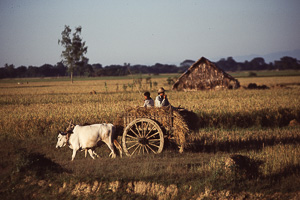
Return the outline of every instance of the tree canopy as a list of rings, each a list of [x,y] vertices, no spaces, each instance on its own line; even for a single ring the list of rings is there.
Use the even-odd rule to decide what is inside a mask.
[[[72,31],[70,27],[66,25],[65,24],[65,29],[62,31],[61,36],[62,34],[62,39],[57,41],[59,44],[65,48],[62,52],[61,56],[63,59],[63,63],[67,66],[69,71],[71,75],[71,80],[73,83],[73,74],[75,70],[82,74],[84,70],[84,66],[88,63],[88,59],[84,56],[87,52],[87,47],[85,46],[85,42],[83,42],[81,36],[80,38],[82,27],[80,26],[75,28],[75,32],[73,34],[72,38],[70,38],[70,35]]]

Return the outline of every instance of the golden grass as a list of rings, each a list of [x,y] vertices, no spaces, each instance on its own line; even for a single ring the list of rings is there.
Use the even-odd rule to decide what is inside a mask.
[[[99,81],[79,81],[72,84],[68,82],[48,82],[32,83],[20,85],[14,84],[1,83],[0,87],[1,123],[0,134],[19,135],[24,137],[36,134],[56,134],[59,129],[64,129],[66,122],[72,119],[78,124],[89,123],[113,122],[127,107],[143,106],[143,92],[149,89],[147,84],[141,88],[135,87],[132,92],[128,92],[121,90],[121,85],[130,83],[130,80],[116,80],[108,81],[103,80]],[[299,87],[294,87],[290,89],[281,88],[266,90],[246,90],[242,89],[236,90],[212,91],[188,92],[179,92],[167,91],[168,97],[172,105],[176,107],[180,105],[189,110],[196,112],[203,119],[204,125],[212,127],[218,124],[227,123],[226,116],[235,116],[239,120],[240,114],[244,112],[244,116],[250,116],[254,113],[259,113],[263,110],[262,114],[269,113],[277,113],[280,108],[286,109],[292,111],[292,116],[299,117],[300,103],[300,92]],[[266,80],[265,84],[273,82],[277,84],[293,82],[300,82],[300,80],[293,77],[285,78],[281,77],[275,78],[256,78],[252,79],[248,78],[240,79],[241,83],[250,82],[256,82]],[[165,80],[157,80],[160,86],[168,87]],[[152,90],[152,98],[155,98],[156,92]],[[119,84],[119,92],[116,91],[116,84]],[[96,91],[96,94],[89,94],[92,90]],[[107,91],[106,93],[105,82],[107,82]],[[259,115],[256,120],[261,120]],[[276,121],[276,116],[269,116],[274,118]]]

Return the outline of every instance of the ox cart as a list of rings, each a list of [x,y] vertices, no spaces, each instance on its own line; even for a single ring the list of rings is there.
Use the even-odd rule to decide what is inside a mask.
[[[169,142],[174,142],[178,145],[180,153],[183,151],[185,140],[185,136],[188,131],[188,127],[179,113],[178,108],[170,107],[156,108],[137,108],[125,111],[123,115],[123,125],[124,129],[122,136],[122,146],[124,151],[127,156],[130,156],[138,154],[145,154],[152,153],[157,154],[161,153],[164,147],[166,141]]]

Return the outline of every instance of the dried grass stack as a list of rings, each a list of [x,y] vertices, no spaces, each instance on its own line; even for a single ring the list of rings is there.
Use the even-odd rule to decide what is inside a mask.
[[[189,128],[187,123],[186,121],[180,113],[180,111],[178,110],[174,110],[173,113],[174,118],[173,121],[173,125],[174,129],[173,133],[175,140],[177,144],[181,145],[181,147],[180,151],[183,151],[183,149],[186,143],[186,137],[189,132]]]
[[[113,124],[116,126],[118,131],[119,135],[123,135],[124,123],[130,123],[128,122],[124,121],[124,117],[127,116],[131,116],[137,118],[149,118],[154,120],[159,123],[159,124],[162,128],[167,130],[167,132],[171,133],[176,143],[177,144],[181,146],[179,151],[183,151],[183,149],[186,143],[186,136],[189,132],[189,127],[187,122],[184,117],[181,113],[184,110],[175,108],[171,109],[170,107],[154,108],[147,108],[139,107],[137,108],[129,108],[125,109],[125,111],[117,117]],[[169,130],[171,129],[170,116],[173,116],[173,131]]]

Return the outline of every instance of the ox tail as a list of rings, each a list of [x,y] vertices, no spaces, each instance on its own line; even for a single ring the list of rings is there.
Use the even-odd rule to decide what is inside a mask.
[[[122,147],[121,146],[115,138],[113,142],[115,146],[119,151],[120,155],[121,159],[122,157]]]

